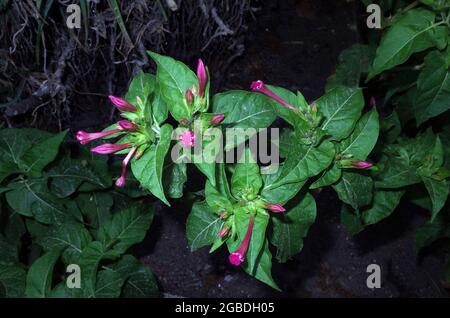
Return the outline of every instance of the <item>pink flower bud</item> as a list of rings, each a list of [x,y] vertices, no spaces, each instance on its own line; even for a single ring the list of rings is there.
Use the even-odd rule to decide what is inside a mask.
[[[211,119],[211,123],[212,125],[216,125],[222,122],[225,117],[225,115],[223,114],[218,114],[216,115]]]
[[[282,213],[286,211],[286,209],[280,204],[268,204],[267,206],[266,204],[266,209],[272,211],[270,212],[278,213]]]
[[[124,187],[126,182],[127,166],[132,157],[136,151],[137,149],[137,147],[133,147],[129,152],[125,158],[122,162],[122,172],[121,176],[117,179],[115,184],[116,184],[117,187]]]
[[[197,71],[197,75],[199,87],[199,96],[203,97],[204,95],[205,89],[207,82],[207,75],[205,67],[203,62],[200,58],[198,61]]]
[[[189,147],[193,147],[195,144],[195,136],[193,132],[188,130],[184,131],[179,137],[179,139],[185,146]]]
[[[351,162],[351,166],[358,169],[367,169],[372,167],[373,165],[372,163],[364,161],[353,161],[355,162]]]
[[[84,131],[78,131],[76,135],[76,139],[81,143],[79,144],[86,144],[94,140],[100,139],[110,135],[115,134],[121,132],[121,130],[119,129],[109,130],[111,131],[92,133],[88,133]]]
[[[220,231],[219,230],[219,234],[218,232],[219,237],[223,238],[227,236],[229,232],[229,229],[225,224]]]
[[[229,261],[232,265],[237,266],[239,266],[243,261],[244,263],[246,253],[248,249],[250,241],[252,234],[255,215],[251,214],[246,234],[243,241],[241,243],[237,250],[229,255]]]
[[[272,91],[266,87],[264,83],[260,80],[256,81],[253,81],[251,85],[251,89],[254,91],[260,92],[269,97],[277,101],[287,108],[292,110],[297,113],[297,109],[277,95]]]
[[[119,111],[124,112],[136,112],[137,110],[137,108],[129,103],[124,99],[119,97],[117,97],[110,95],[109,98],[112,103],[116,106]]]
[[[139,126],[135,124],[128,120],[120,120],[118,123],[118,124],[122,129],[130,131],[135,131],[139,129]]]
[[[191,90],[189,89],[187,89],[185,93],[185,98],[188,105],[191,105],[194,101],[194,96]]]
[[[111,154],[125,149],[130,147],[130,145],[129,143],[121,144],[117,144],[108,143],[101,145],[93,148],[92,147],[91,152],[101,154]]]

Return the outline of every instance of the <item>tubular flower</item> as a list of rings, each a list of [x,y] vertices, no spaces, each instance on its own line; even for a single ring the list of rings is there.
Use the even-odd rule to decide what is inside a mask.
[[[280,204],[268,204],[267,206],[266,204],[266,209],[272,212],[277,213],[282,213],[286,211],[286,209]]]
[[[206,84],[207,84],[207,73],[203,62],[200,58],[198,61],[197,71],[197,75],[199,87],[199,96],[202,97],[204,96]]]
[[[351,162],[351,166],[358,169],[367,169],[372,167],[373,165],[372,163],[364,161],[353,161],[355,162]]]
[[[246,234],[243,241],[241,243],[237,250],[229,255],[229,261],[232,265],[239,266],[243,261],[244,263],[246,253],[248,249],[250,241],[252,234],[255,215],[251,214]]]
[[[118,124],[123,130],[134,131],[135,131],[139,129],[139,126],[135,124],[128,120],[120,120],[119,122],[118,120]]]
[[[184,131],[179,137],[179,139],[185,146],[189,147],[193,147],[195,144],[195,135],[192,131],[188,130]]]
[[[253,82],[252,81],[251,88],[253,91],[260,92],[265,95],[272,98],[280,103],[284,106],[293,111],[297,112],[297,110],[290,104],[277,95],[272,91],[266,87],[262,80],[258,80]]]
[[[122,131],[119,129],[114,129],[109,131],[92,133],[88,133],[84,131],[78,131],[76,134],[76,138],[80,143],[80,144],[84,145],[94,140],[100,139],[120,132]]]
[[[211,119],[211,123],[212,125],[216,125],[222,122],[225,117],[225,115],[223,114],[218,114],[216,115]]]
[[[116,180],[116,186],[120,187],[124,187],[126,182],[127,165],[136,151],[137,149],[137,147],[133,147],[129,152],[125,158],[122,162],[122,173],[120,177]]]
[[[136,112],[137,110],[137,108],[129,103],[124,99],[119,97],[116,97],[111,95],[109,96],[108,96],[110,100],[116,107],[119,111],[124,112]]]
[[[92,152],[100,154],[111,154],[125,149],[130,147],[131,146],[129,143],[121,144],[117,144],[108,143],[92,148],[91,151]]]

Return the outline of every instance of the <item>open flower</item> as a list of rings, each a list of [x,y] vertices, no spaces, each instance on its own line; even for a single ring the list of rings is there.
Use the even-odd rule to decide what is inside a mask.
[[[206,84],[207,84],[207,73],[203,62],[200,58],[198,61],[197,71],[197,75],[199,87],[199,96],[202,97],[204,96]]]
[[[184,131],[179,137],[179,139],[185,146],[189,147],[193,147],[195,144],[195,135],[192,131],[188,130]]]
[[[229,255],[229,261],[232,265],[239,266],[243,261],[244,263],[246,253],[248,249],[250,241],[252,234],[255,215],[251,214],[246,234],[243,241],[241,243],[237,250]]]
[[[286,211],[286,209],[280,204],[267,204],[266,207],[266,209],[272,212],[277,213],[282,213]]]
[[[126,180],[127,166],[132,157],[135,153],[137,149],[137,147],[133,147],[129,152],[125,158],[122,162],[122,173],[120,177],[116,180],[116,186],[120,187],[124,187],[126,182]]]
[[[373,165],[372,163],[364,161],[353,161],[352,163],[351,161],[351,166],[358,169],[367,169],[372,167]]]
[[[287,108],[297,112],[297,110],[290,104],[277,95],[272,91],[268,88],[265,85],[262,80],[258,80],[251,83],[251,89],[254,91],[260,92],[265,95],[277,101]]]
[[[137,110],[137,108],[126,101],[125,99],[118,97],[110,95],[109,98],[110,100],[119,111],[124,112],[136,112]]]
[[[131,145],[128,143],[122,144],[118,144],[106,143],[99,146],[95,147],[91,149],[91,152],[101,154],[110,154],[118,152],[130,147]]]
[[[80,142],[80,144],[84,145],[94,140],[100,139],[114,134],[122,132],[121,131],[121,129],[113,129],[113,130],[102,132],[90,133],[83,131],[78,131],[76,135],[76,139]]]
[[[223,114],[218,114],[216,115],[211,119],[211,123],[212,125],[216,125],[222,122],[225,117],[225,115]]]

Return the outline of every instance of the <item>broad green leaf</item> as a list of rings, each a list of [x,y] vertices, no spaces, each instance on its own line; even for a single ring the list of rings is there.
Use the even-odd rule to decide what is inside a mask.
[[[181,121],[183,118],[188,119],[191,117],[191,111],[185,100],[185,93],[187,89],[192,89],[193,85],[197,85],[197,77],[186,65],[167,56],[163,56],[153,52],[148,52],[157,65],[157,80],[159,84],[164,101],[167,105],[170,112],[177,121]]]
[[[293,144],[287,159],[282,167],[282,170],[279,177],[268,189],[272,189],[282,185],[301,182],[313,176],[317,175],[329,166],[334,159],[335,151],[334,145],[329,141],[325,140],[317,147],[310,145],[304,145],[299,143]]]
[[[45,184],[39,180],[26,180],[21,182],[16,189],[6,193],[6,199],[11,208],[18,213],[25,216],[34,217],[37,221],[48,224],[59,223],[66,218],[68,214],[65,209],[61,201],[48,191]]]
[[[324,171],[322,175],[312,184],[311,183],[310,189],[315,189],[324,187],[329,186],[339,181],[342,175],[342,171],[335,162],[328,169]]]
[[[17,265],[4,265],[0,264],[0,298],[20,298],[24,297],[25,293],[26,279],[26,274],[25,270],[21,267]]]
[[[222,124],[234,128],[266,128],[275,120],[276,116],[275,112],[273,110],[274,102],[262,94],[245,91],[230,91],[214,95],[212,105],[212,112],[217,113],[226,114]]]
[[[15,212],[11,211],[10,213],[6,212],[2,217],[4,217],[3,224],[0,224],[0,232],[3,232],[6,240],[11,244],[19,248],[20,248],[21,244],[21,238],[26,232],[25,226],[21,216]],[[0,207],[1,210],[1,204]]]
[[[124,255],[119,261],[112,266],[112,269],[120,274],[125,281],[125,283],[122,289],[122,297],[127,298],[152,298],[159,297],[159,292],[155,277],[154,276],[147,266],[139,262],[134,256],[128,255]]]
[[[431,244],[437,240],[443,238],[450,238],[450,216],[448,208],[444,208],[444,210],[439,213],[433,221],[429,220],[424,223],[421,227],[419,227],[416,233],[415,244],[415,252],[419,253],[421,249]]]
[[[371,177],[355,172],[351,172],[343,171],[341,180],[333,186],[338,195],[340,200],[347,204],[351,205],[355,210],[361,208],[370,204],[372,200],[373,194],[373,181]]]
[[[117,272],[108,269],[106,270],[102,270],[98,272],[97,276],[95,292],[95,298],[116,298],[120,297],[122,285],[124,284],[124,278]]]
[[[222,227],[224,223],[209,207],[206,202],[196,202],[193,206],[190,214],[187,220],[186,227],[187,238],[192,252],[202,247],[212,244],[218,236],[219,231]]]
[[[422,180],[428,192],[432,203],[432,207],[431,214],[432,212],[431,221],[432,223],[436,217],[445,204],[450,191],[450,187],[449,183],[445,180],[438,181],[431,178],[426,177],[422,177]]]
[[[334,74],[327,79],[326,86],[326,93],[339,86],[352,87],[359,87],[360,79],[362,74],[367,73],[371,63],[372,63],[374,52],[368,45],[356,44],[342,51],[339,56],[335,74]]]
[[[435,23],[435,13],[421,8],[409,10],[391,25],[388,30],[383,36],[380,44],[377,50],[376,55],[368,76],[367,81],[382,72],[407,61],[412,54],[423,51],[431,47],[436,46],[443,49],[444,43],[447,39],[448,30],[440,25],[443,23]]]
[[[175,163],[171,161],[167,162],[163,172],[163,183],[165,191],[168,197],[173,198],[180,198],[183,196],[183,192],[184,186],[187,180],[187,167],[186,163]]]
[[[44,298],[50,296],[51,292],[52,284],[52,279],[54,267],[61,254],[62,248],[56,248],[43,255],[39,258],[33,262],[27,274],[26,285],[26,290],[25,292],[27,297],[38,298]]]
[[[448,0],[420,0],[420,2],[421,2],[432,7],[432,8],[436,10],[440,10],[449,9],[450,7],[450,1]]]
[[[152,144],[146,151],[141,158],[132,160],[132,171],[135,176],[140,182],[143,187],[147,188],[150,192],[169,206],[170,205],[165,196],[162,181],[162,176],[165,157],[168,152],[170,147],[173,128],[169,125],[165,125],[161,127],[160,134],[160,138],[156,145]]]
[[[399,191],[382,191],[378,190],[375,191],[373,201],[371,207],[361,212],[363,221],[366,226],[377,223],[383,219],[391,215],[399,203],[401,198],[405,192],[401,190]]]
[[[81,223],[67,222],[60,225],[54,226],[50,226],[45,233],[37,238],[36,242],[47,252],[56,249],[64,250],[63,255],[63,259],[65,264],[77,263],[81,255],[82,251],[92,240],[90,233]]]
[[[416,175],[416,168],[411,166],[401,158],[393,157],[386,157],[382,171],[377,176],[375,182],[375,186],[378,188],[399,188],[410,185],[418,183],[421,181],[419,176]]]
[[[340,220],[342,224],[343,224],[351,236],[355,235],[364,230],[364,225],[358,212],[353,210],[349,205],[345,204],[343,204],[341,209]]]
[[[152,111],[157,123],[161,125],[167,118],[168,116],[168,108],[162,96],[160,85],[157,81],[156,84],[154,95],[152,102]]]
[[[140,98],[143,104],[146,109],[138,109],[144,116],[151,112],[149,111],[151,106],[150,101],[150,95],[154,92],[156,83],[156,79],[154,75],[148,74],[141,71],[135,75],[130,84],[125,99],[130,103],[136,106],[139,106],[138,98]]]
[[[205,198],[209,208],[214,212],[218,214],[223,211],[231,212],[233,209],[232,202],[232,196],[225,193],[221,193],[221,191],[217,189],[217,187],[212,186],[208,180],[205,186]]]
[[[311,195],[307,193],[298,204],[283,214],[274,216],[272,219],[273,223],[273,232],[271,238],[271,243],[277,247],[277,251],[276,258],[281,262],[285,262],[293,256],[301,251],[303,247],[303,239],[306,237],[310,227],[316,219],[316,204],[314,199]]]
[[[17,263],[19,259],[18,246],[9,242],[0,234],[0,264],[5,265],[13,265]]]
[[[414,112],[418,126],[429,119],[438,115],[450,109],[450,73],[449,68],[450,60],[437,51],[433,51],[425,57],[425,66],[419,76],[417,83],[417,91],[414,106]]]
[[[18,162],[19,167],[23,173],[30,176],[35,177],[41,176],[42,170],[51,162],[55,159],[59,151],[59,147],[66,135],[67,130],[60,133],[49,137],[37,143],[32,145],[20,158]]]
[[[361,89],[355,88],[337,87],[327,93],[316,101],[319,111],[323,114],[324,118],[321,128],[336,140],[341,140],[349,136],[361,114],[364,104],[364,99]]]
[[[99,230],[99,239],[109,250],[110,248],[120,253],[124,253],[128,248],[137,243],[141,242],[144,238],[152,222],[154,214],[153,206],[135,205],[112,215],[111,220],[102,225]]]
[[[282,172],[281,167],[276,173],[270,174],[262,174],[263,182],[263,188],[261,192],[262,197],[269,202],[284,204],[294,197],[302,188],[306,181],[303,181],[295,183],[285,184],[280,186],[272,187],[273,183],[278,179],[281,172]]]
[[[265,239],[259,255],[258,255],[256,264],[252,270],[247,266],[243,266],[246,272],[273,288],[279,291],[281,291],[277,284],[275,282],[272,277],[271,271],[272,263],[272,257],[271,253],[269,249],[269,244],[267,239]]]
[[[348,138],[344,139],[339,145],[339,150],[342,155],[350,154],[356,159],[365,160],[370,153],[374,147],[377,141],[379,132],[379,127],[378,114],[375,108],[371,110],[360,118],[356,124],[355,128]]]
[[[262,186],[262,178],[261,178],[259,165],[255,161],[249,148],[246,148],[242,156],[237,164],[236,164],[234,173],[233,173],[231,181],[231,189],[233,194],[237,199],[247,194],[258,194]]]
[[[63,198],[69,196],[74,193],[83,182],[91,183],[100,187],[101,188],[106,188],[110,186],[109,184],[105,184],[102,179],[97,176],[94,172],[82,163],[82,161],[70,158],[68,155],[62,158],[57,164],[48,171],[48,177],[51,179],[50,184],[50,188],[58,197]]]
[[[81,194],[76,197],[76,202],[82,213],[86,218],[89,224],[92,228],[97,229],[107,221],[111,214],[111,209],[113,205],[113,199],[110,193],[104,192],[93,192],[91,193]]]

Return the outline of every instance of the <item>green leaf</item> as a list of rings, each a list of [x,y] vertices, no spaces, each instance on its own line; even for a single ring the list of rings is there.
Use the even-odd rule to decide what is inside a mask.
[[[377,223],[383,219],[391,215],[399,203],[405,191],[375,191],[373,201],[371,207],[363,211],[362,212],[362,219],[365,225],[369,225]]]
[[[26,180],[17,185],[17,188],[6,193],[6,199],[11,208],[18,213],[25,216],[33,217],[38,221],[46,224],[59,223],[68,215],[62,203],[62,201],[58,199],[48,191],[45,184],[40,180]]]
[[[98,272],[97,276],[95,292],[95,298],[116,298],[120,297],[122,285],[124,284],[124,280],[122,276],[118,273],[114,271],[110,270],[102,270]]]
[[[299,203],[287,212],[281,215],[277,215],[272,218],[273,224],[273,232],[271,238],[271,243],[277,247],[277,251],[276,258],[281,262],[285,262],[293,256],[301,251],[303,247],[303,239],[306,237],[310,227],[314,223],[316,216],[316,204],[314,199],[310,194],[306,193]]]
[[[83,182],[94,184],[101,188],[106,188],[110,185],[103,183],[102,179],[97,176],[93,171],[83,164],[80,160],[72,159],[67,155],[53,167],[48,172],[48,176],[51,180],[50,184],[50,188],[58,197],[63,198],[67,197],[74,193]]]
[[[224,223],[209,207],[206,202],[196,202],[193,206],[190,214],[187,220],[186,227],[187,238],[192,252],[202,247],[212,244],[218,236],[218,234]]]
[[[419,76],[417,83],[417,91],[414,103],[414,112],[418,126],[429,119],[438,115],[450,109],[450,72],[448,68],[450,63],[450,59],[437,51],[433,51],[425,57],[425,66]]]
[[[239,128],[265,128],[271,125],[276,118],[276,114],[273,110],[273,102],[267,97],[259,93],[256,93],[244,91],[230,91],[214,95],[212,105],[213,112],[219,114],[226,114],[222,124],[228,127]]]
[[[187,89],[192,89],[193,85],[197,85],[197,77],[186,65],[167,56],[163,56],[153,52],[148,52],[151,57],[157,64],[157,80],[160,86],[162,96],[169,109],[170,112],[177,121],[181,121],[183,118],[190,119],[191,115],[191,111],[188,106],[185,99],[185,93]]]
[[[444,206],[450,191],[449,183],[445,180],[438,181],[431,178],[426,177],[422,177],[422,180],[428,192],[431,199],[432,205],[432,211],[431,222],[433,222],[436,217],[443,207]]]
[[[273,187],[273,183],[278,179],[282,171],[280,168],[276,173],[270,174],[262,174],[263,182],[264,186],[261,192],[262,197],[269,202],[275,202],[279,203],[283,205],[295,196],[302,188],[307,181],[303,181],[295,183],[286,184],[279,186]]]
[[[405,161],[401,158],[393,157],[385,157],[384,167],[381,172],[377,176],[375,182],[375,186],[378,188],[399,188],[410,185],[418,183],[421,181],[419,176],[415,174],[416,168],[410,165]]]
[[[106,222],[109,218],[111,214],[111,209],[114,203],[113,198],[111,194],[107,192],[93,192],[88,194],[81,194],[76,197],[76,202],[82,213],[86,218],[89,224],[92,228],[97,229]]]
[[[429,220],[424,223],[416,232],[415,245],[415,252],[418,253],[425,247],[442,238],[450,238],[450,216],[448,208],[444,208],[444,210],[436,216],[436,217],[433,221]]]
[[[323,114],[324,118],[321,128],[334,138],[336,140],[341,140],[349,136],[349,135],[353,130],[357,121],[359,118],[364,105],[364,99],[361,89],[353,88],[337,87],[327,93],[316,101],[319,110]]]
[[[412,54],[423,51],[431,47],[436,46],[443,49],[444,41],[446,41],[448,32],[447,28],[440,27],[441,23],[435,23],[435,13],[421,8],[409,10],[405,14],[394,21],[382,38],[379,46],[377,50],[375,59],[369,73],[367,80],[369,80],[382,72],[407,61]]]
[[[157,144],[152,144],[146,151],[141,158],[132,160],[132,171],[134,175],[139,181],[143,187],[147,188],[150,192],[169,206],[170,205],[165,196],[162,181],[162,176],[165,158],[165,157],[168,152],[170,147],[173,128],[169,125],[165,125],[161,127],[160,134],[160,138]]]
[[[101,226],[99,230],[99,239],[108,249],[111,248],[121,254],[125,252],[128,248],[137,243],[141,242],[144,238],[152,222],[154,214],[153,206],[148,207],[140,205],[134,205],[113,215],[110,221]]]
[[[355,212],[349,205],[343,204],[342,206],[340,218],[341,223],[343,224],[351,236],[355,235],[364,230],[364,225],[359,214],[360,213]]]
[[[372,200],[373,194],[373,180],[369,177],[365,175],[355,172],[351,172],[343,171],[341,180],[333,186],[338,195],[340,200],[347,204],[351,205],[355,210],[361,208],[370,204]]]
[[[136,106],[139,105],[138,97],[142,100],[143,104],[146,108],[151,106],[150,103],[150,95],[154,92],[156,83],[156,79],[154,75],[149,74],[142,71],[139,71],[134,77],[131,82],[129,86],[128,91],[125,98],[128,102]],[[139,111],[145,111],[144,109]]]
[[[156,85],[154,95],[152,102],[152,111],[157,123],[160,124],[166,120],[168,116],[168,109],[167,105],[164,100],[162,95],[160,86],[158,82],[156,82]]]
[[[35,144],[27,150],[23,156],[19,160],[18,165],[22,172],[29,176],[36,177],[41,176],[42,170],[51,162],[55,159],[59,151],[59,147],[65,137],[67,133],[67,129],[66,131],[60,133],[52,136],[41,141]]]
[[[421,2],[432,7],[433,9],[438,10],[442,10],[449,9],[450,7],[450,1],[448,0],[420,0],[420,2]]]
[[[242,156],[237,164],[236,164],[234,173],[233,173],[231,181],[231,189],[233,194],[237,199],[247,194],[258,194],[262,186],[262,179],[260,174],[260,170],[259,166],[255,161],[249,148],[246,148]]]
[[[28,272],[26,280],[26,290],[25,292],[27,297],[40,298],[44,298],[50,296],[51,292],[52,284],[52,279],[54,267],[61,254],[62,248],[57,248],[48,252],[33,262]]]
[[[141,263],[132,255],[124,255],[119,261],[112,266],[112,269],[120,274],[125,281],[125,283],[122,289],[122,297],[127,298],[154,298],[160,295],[156,281],[154,276],[147,266]]]
[[[18,249],[16,244],[12,244],[6,240],[3,236],[4,235],[0,235],[0,254],[1,256],[0,260],[0,264],[5,265],[12,265],[17,263],[19,259],[18,254]]]
[[[266,238],[257,259],[257,262],[253,270],[251,272],[249,267],[244,267],[246,272],[273,288],[279,291],[281,291],[280,289],[273,279],[271,273],[272,261],[272,257],[271,253],[269,249],[269,244]]]
[[[379,127],[378,114],[375,108],[370,111],[361,117],[356,124],[355,128],[348,138],[344,139],[339,145],[341,155],[349,154],[354,156],[352,157],[359,160],[365,160],[370,153],[374,147],[377,141],[379,132]]]
[[[311,183],[310,189],[315,189],[324,187],[329,186],[335,183],[340,179],[342,175],[342,171],[335,162],[328,169],[324,171],[322,175],[312,184]]]
[[[359,87],[360,79],[362,74],[367,73],[373,58],[374,52],[368,45],[356,44],[342,51],[339,56],[335,74],[328,78],[326,84],[326,93],[339,86],[352,87]]]
[[[187,180],[187,167],[186,163],[181,163],[167,162],[163,172],[163,182],[165,191],[168,197],[173,198],[180,198],[183,196],[183,192],[184,186]]]
[[[298,183],[318,174],[329,166],[334,159],[335,151],[334,145],[329,141],[325,140],[317,147],[310,145],[305,145],[298,143],[293,144],[287,159],[284,164],[278,180],[267,188],[275,188],[285,184]]]
[[[25,292],[26,280],[26,274],[25,270],[21,267],[16,265],[4,265],[0,264],[0,298],[19,298],[24,297]]]

